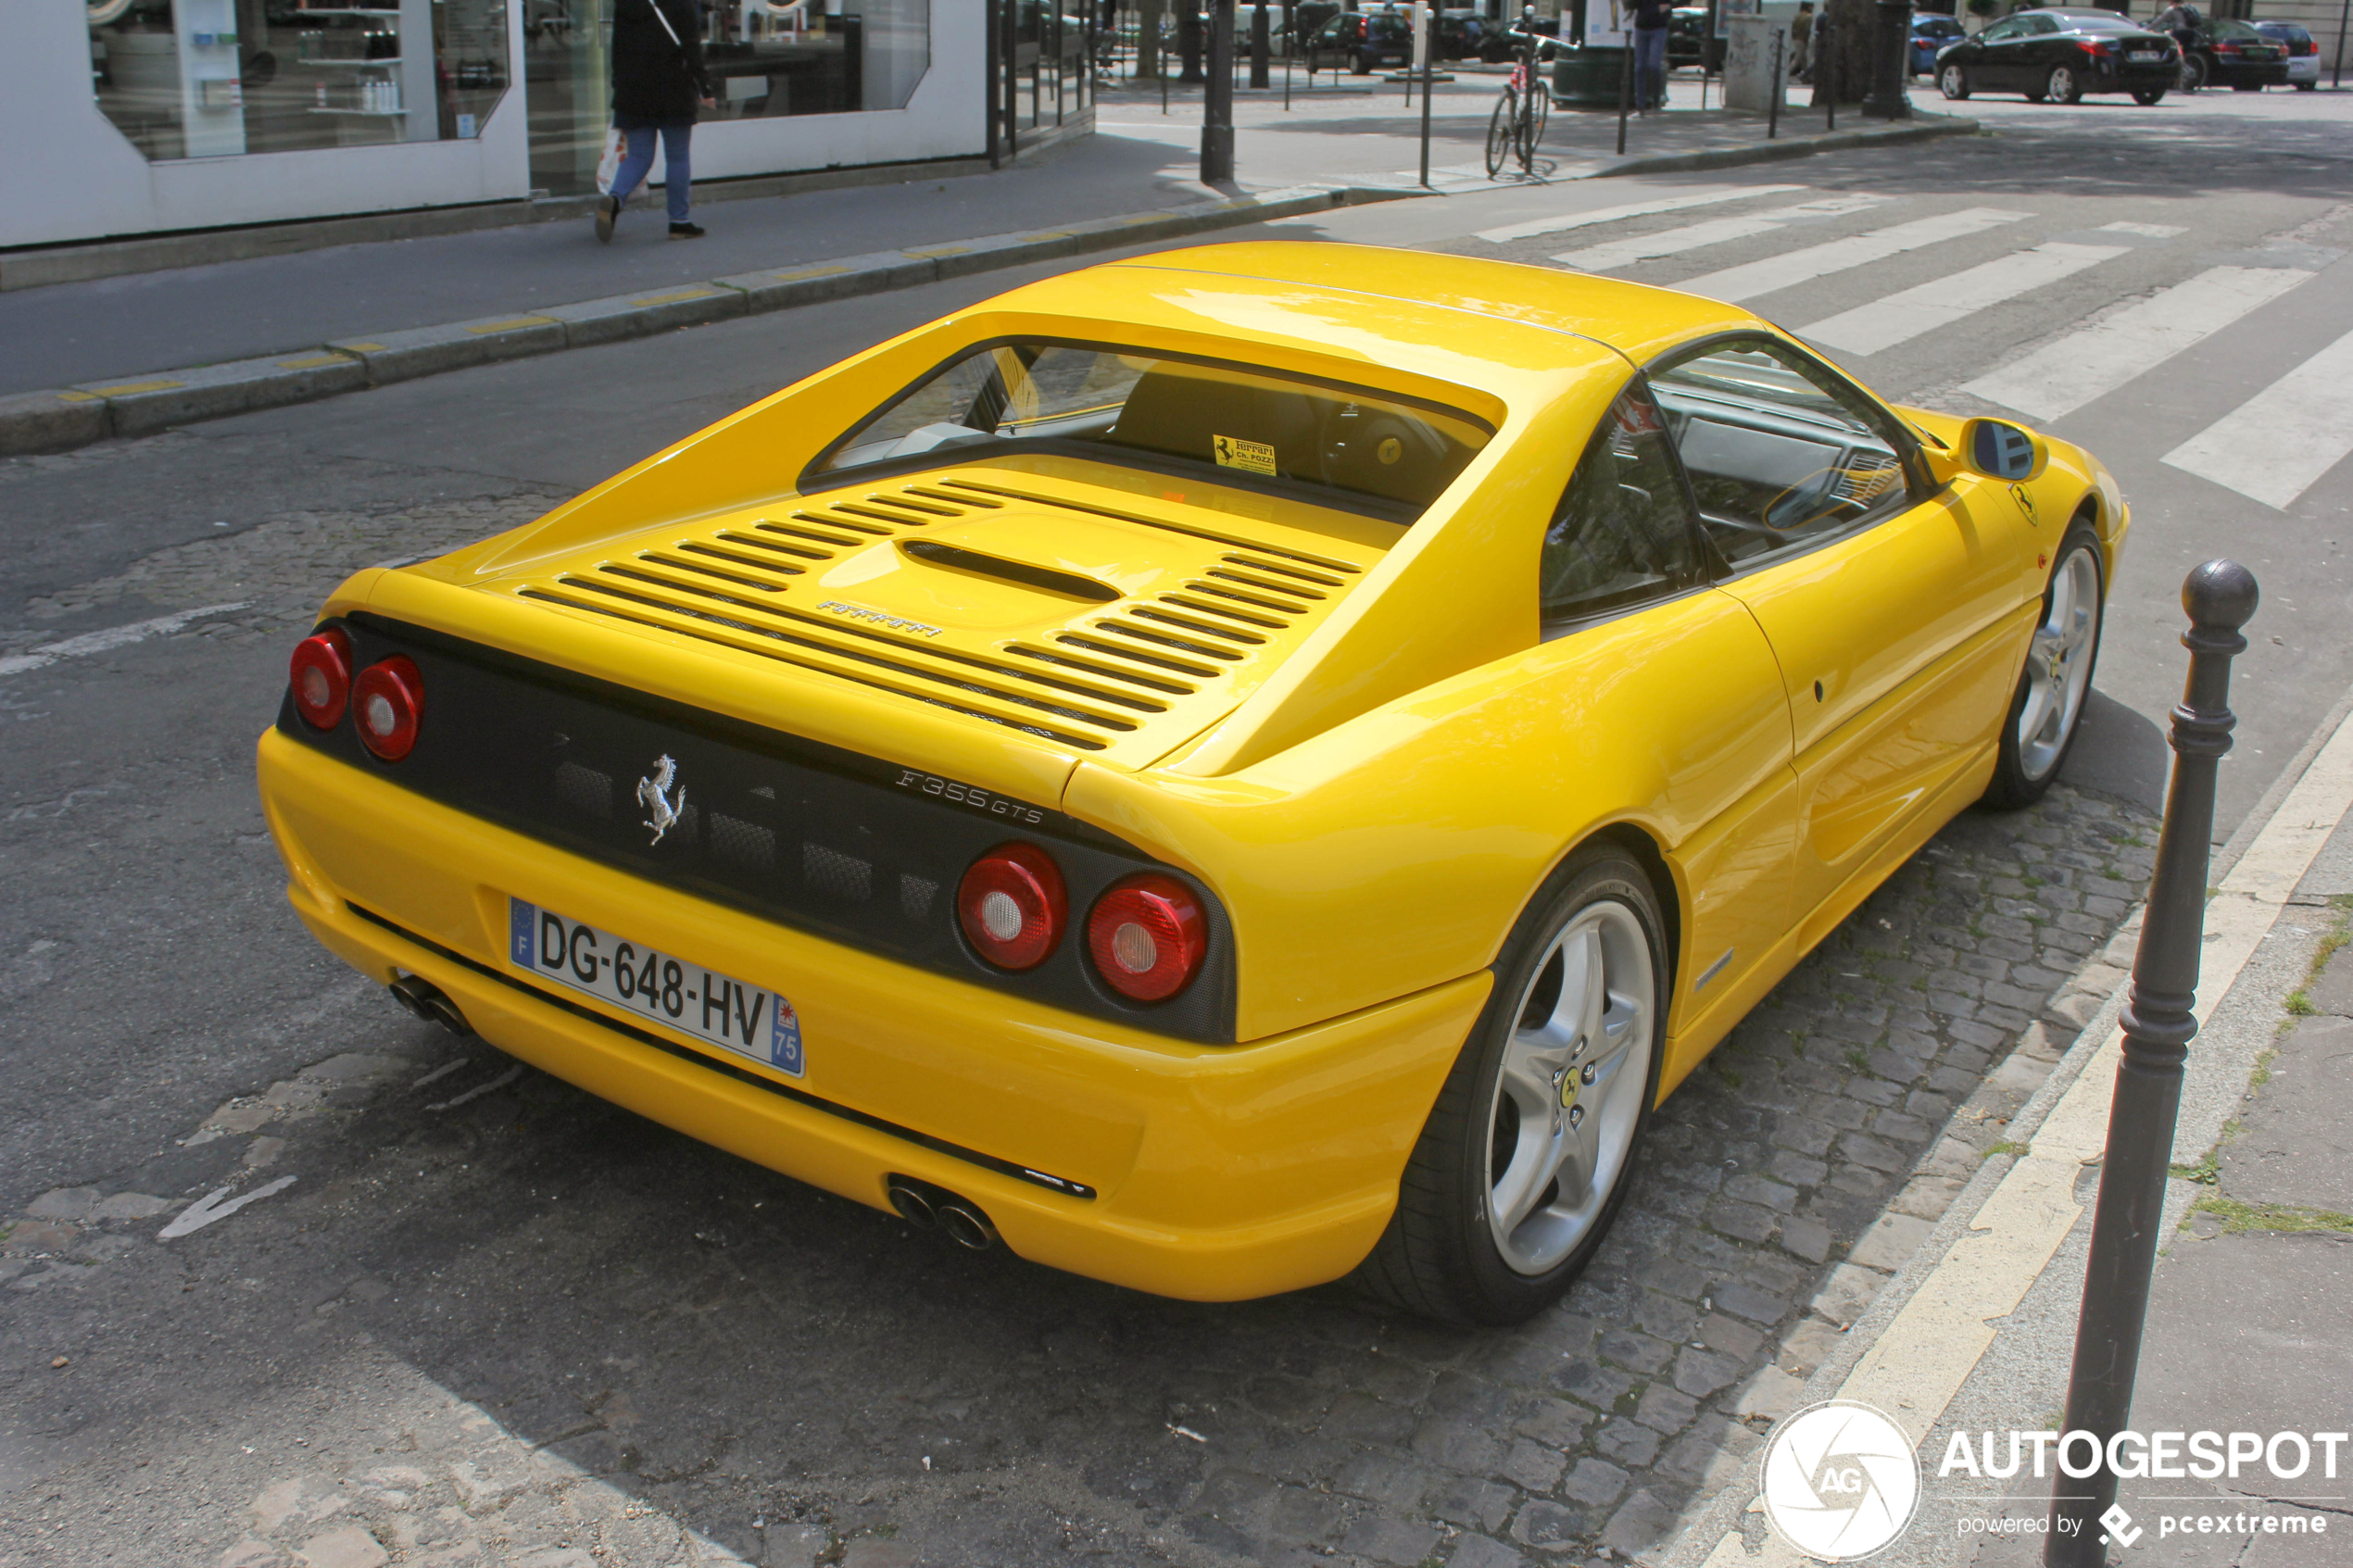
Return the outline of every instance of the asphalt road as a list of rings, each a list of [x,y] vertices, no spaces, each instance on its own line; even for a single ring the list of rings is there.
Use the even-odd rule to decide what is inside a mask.
[[[0,669],[6,899],[0,918],[0,1199],[27,1213],[0,1265],[0,1563],[377,1562],[688,1562],[712,1540],[755,1562],[1331,1560],[1492,1565],[1653,1538],[1754,1441],[1741,1406],[1773,1367],[1800,1372],[1839,1259],[1910,1200],[1988,1067],[2063,1025],[1993,987],[2041,994],[2105,939],[2163,784],[2162,717],[2180,689],[2178,582],[2198,559],[2233,553],[2264,580],[2217,833],[2244,817],[2348,689],[2348,464],[2280,492],[2353,418],[2328,419],[2259,462],[2296,409],[2344,410],[2352,381],[2329,350],[2353,332],[2353,218],[2339,105],[2305,107],[2003,116],[2004,136],[1655,182],[1604,182],[1359,209],[1274,231],[1533,260],[1609,245],[1613,274],[1677,286],[1738,275],[1773,320],[1876,346],[1831,350],[1887,396],[1990,412],[1986,386],[2115,383],[2044,424],[2088,444],[2117,470],[2136,514],[2084,736],[2054,804],[2022,819],[1966,818],[1775,997],[1771,1029],[1851,1040],[1852,1075],[1804,1081],[1758,1026],[1749,1065],[1688,1089],[1612,1261],[1557,1313],[1516,1336],[1450,1336],[1326,1292],[1236,1309],[1180,1308],[933,1246],[889,1220],[722,1157],[416,1025],[311,945],[287,912],[252,791],[251,756],[308,606],[352,567],[503,528],[800,373],[1051,268],[987,277],[439,378],[0,469],[0,657],[177,612],[229,605],[157,636]],[[2157,296],[2184,346],[2147,370],[2088,326]],[[2056,876],[2076,924],[2022,933],[1997,961],[1979,933]],[[143,1207],[220,1187],[264,1197],[182,1240]],[[2203,334],[2195,286],[2222,269],[2263,301]],[[1723,201],[1498,239],[1478,236],[1581,212],[1724,194]],[[1743,1197],[1718,1194],[1728,1163],[1776,1173]],[[1911,223],[1944,236],[1904,250],[1875,235]],[[1846,965],[1885,982],[1884,1000],[1856,1002]]]

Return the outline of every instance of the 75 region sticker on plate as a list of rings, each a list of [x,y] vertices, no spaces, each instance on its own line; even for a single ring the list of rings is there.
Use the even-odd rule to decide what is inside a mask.
[[[755,1060],[798,1078],[805,1073],[803,1045],[797,1011],[782,994],[749,984],[510,897],[510,964],[543,982],[555,982],[707,1043]]]

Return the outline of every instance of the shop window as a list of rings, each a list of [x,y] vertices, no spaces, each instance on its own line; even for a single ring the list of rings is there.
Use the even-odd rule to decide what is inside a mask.
[[[812,0],[797,11],[761,0],[702,0],[704,52],[717,103],[699,116],[703,121],[905,108],[930,64],[930,0]],[[542,194],[560,195],[589,193],[610,119],[611,0],[516,0],[523,6],[524,74],[529,109],[532,185]]]
[[[903,108],[929,65],[929,0],[812,0],[798,11],[771,6],[763,0],[720,0],[706,6],[705,57],[717,96],[717,107],[705,117],[724,119]]]
[[[332,5],[299,6],[289,0],[89,0],[93,81],[98,107],[149,159],[161,160],[475,137],[502,95],[509,81],[507,0],[356,0]]]

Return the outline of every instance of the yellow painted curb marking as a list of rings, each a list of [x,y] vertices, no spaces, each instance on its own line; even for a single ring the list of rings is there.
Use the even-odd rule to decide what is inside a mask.
[[[57,394],[60,400],[70,402],[98,401],[102,399],[99,394],[89,392],[69,391]]]
[[[842,265],[820,265],[768,274],[771,279],[778,281],[789,281],[838,274],[848,272],[851,269]]]
[[[175,380],[165,379],[91,388],[93,394],[104,396],[132,395],[183,387],[187,383]]]
[[[336,354],[324,354],[316,356],[279,361],[281,368],[302,369],[321,368],[349,363],[346,357]]]
[[[905,255],[926,258],[966,254],[970,247],[960,245],[946,245],[921,249],[910,248],[903,251]]]
[[[485,335],[513,331],[534,326],[556,324],[553,318],[542,316],[528,316],[510,320],[467,326],[465,330],[473,334]]]
[[[351,342],[341,346],[355,352],[371,352],[384,351],[385,345],[380,343],[371,342]]]
[[[631,303],[637,306],[648,306],[712,297],[716,297],[724,291],[697,288],[633,299]]]

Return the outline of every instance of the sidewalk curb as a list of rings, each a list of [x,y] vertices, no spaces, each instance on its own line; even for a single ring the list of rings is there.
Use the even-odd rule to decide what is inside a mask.
[[[1595,172],[1592,178],[1604,178],[1700,170],[1783,160],[1819,154],[1924,141],[1948,136],[1979,134],[1981,122],[1957,116],[1925,117],[1908,125],[1891,124],[1872,129],[1820,132],[1810,135],[1785,137],[1749,145],[1698,150],[1692,153],[1627,157]]]
[[[223,364],[163,370],[0,397],[0,457],[60,452],[105,439],[149,434],[174,425],[294,404],[502,360],[617,342],[704,323],[856,295],[894,291],[942,280],[1423,193],[1368,185],[1296,187],[1037,230],[823,261],[538,308],[530,312],[358,337]]]

